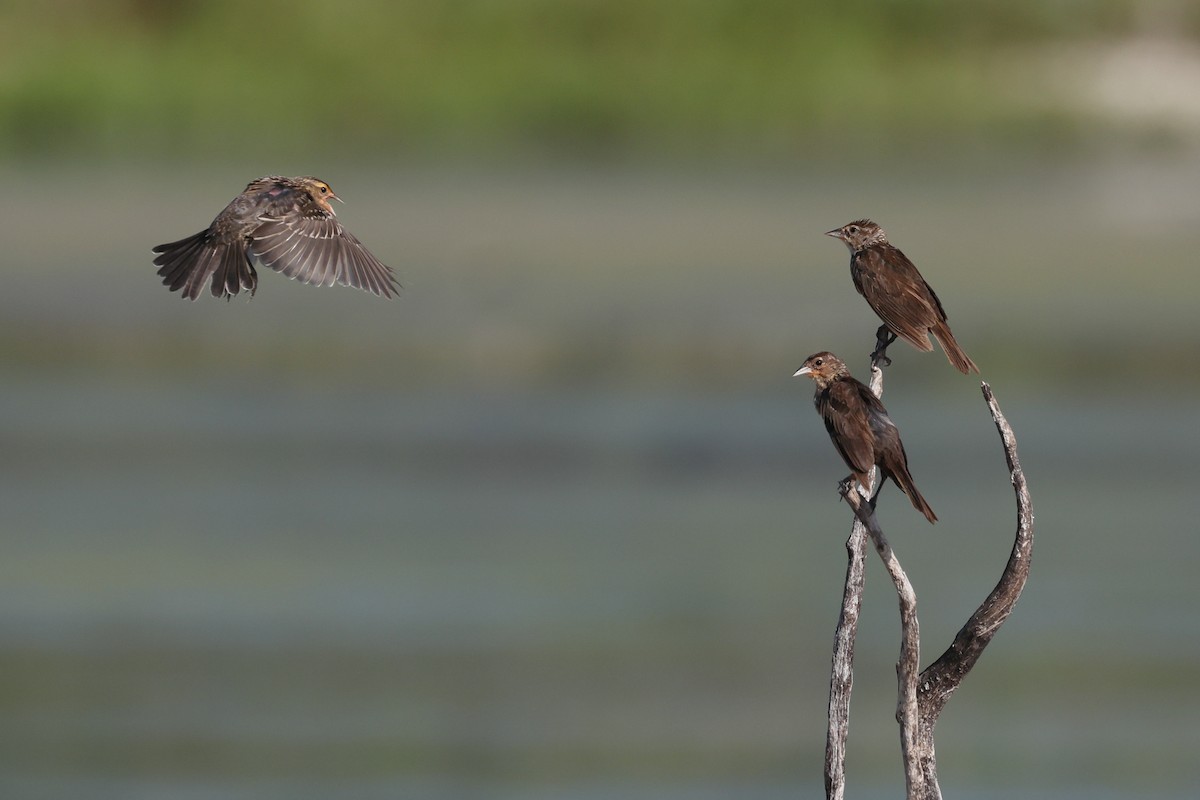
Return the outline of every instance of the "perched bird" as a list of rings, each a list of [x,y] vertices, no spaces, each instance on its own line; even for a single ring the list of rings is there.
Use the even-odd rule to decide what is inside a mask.
[[[807,358],[794,377],[806,375],[816,383],[814,402],[835,447],[853,473],[847,480],[856,480],[866,490],[869,486],[869,474],[872,466],[878,466],[880,478],[876,498],[888,477],[907,495],[914,507],[932,523],[937,521],[936,515],[916,487],[908,467],[906,454],[898,431],[882,403],[868,387],[851,376],[845,364],[832,353],[820,352]]]
[[[947,316],[937,295],[902,251],[889,243],[885,231],[871,220],[861,219],[827,232],[826,235],[842,240],[851,252],[851,272],[855,287],[884,323],[877,333],[876,351],[871,354],[873,363],[890,363],[886,356],[886,348],[899,336],[921,351],[931,351],[930,332],[937,339],[952,365],[962,373],[979,372],[978,368],[957,343],[947,322]]]
[[[329,201],[338,197],[327,183],[314,177],[294,177],[266,176],[250,182],[242,193],[235,197],[204,231],[184,239],[154,247],[156,265],[165,285],[194,301],[211,279],[211,294],[228,299],[247,289],[253,296],[258,285],[254,262],[305,283],[329,287],[335,283],[355,287],[389,299],[396,295],[399,286],[392,270],[368,251],[359,240],[341,226]]]

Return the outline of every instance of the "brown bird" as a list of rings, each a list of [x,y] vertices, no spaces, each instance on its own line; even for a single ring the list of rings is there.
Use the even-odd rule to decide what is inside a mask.
[[[341,226],[329,201],[338,197],[327,183],[314,177],[265,176],[249,183],[244,191],[233,199],[206,230],[184,239],[154,247],[156,265],[165,285],[194,301],[211,279],[211,294],[229,299],[244,289],[254,294],[258,285],[254,262],[307,284],[331,286],[335,283],[355,287],[389,299],[395,296],[399,287],[393,272],[366,249],[359,240]]]
[[[872,507],[885,481],[889,478],[907,495],[914,507],[932,523],[937,521],[936,515],[916,487],[908,467],[906,454],[898,431],[882,403],[868,387],[851,376],[845,364],[832,353],[821,352],[808,357],[793,377],[806,375],[816,383],[814,402],[835,447],[853,472],[846,481],[855,480],[865,489],[869,488],[869,474],[873,465],[879,468],[879,486],[871,501]]]
[[[876,350],[871,355],[873,363],[891,364],[885,350],[899,336],[921,351],[931,351],[930,332],[937,339],[952,365],[965,374],[979,369],[957,343],[947,322],[947,316],[937,295],[902,251],[889,243],[885,231],[871,220],[861,219],[830,231],[826,235],[842,240],[851,252],[851,272],[855,287],[884,323],[877,332]]]

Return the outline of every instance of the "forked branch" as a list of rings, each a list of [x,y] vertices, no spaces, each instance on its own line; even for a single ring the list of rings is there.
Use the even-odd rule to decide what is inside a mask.
[[[924,776],[917,754],[918,729],[917,677],[920,659],[919,626],[916,614],[916,597],[914,589],[878,523],[877,518],[869,503],[863,502],[857,493],[845,492],[842,496],[853,509],[857,522],[865,527],[893,582],[899,602],[901,629],[900,657],[897,663],[898,696],[896,718],[900,726],[902,756],[905,770],[906,798],[918,798],[924,795]]]
[[[1017,504],[1017,527],[1013,548],[1000,581],[959,632],[950,646],[936,661],[918,675],[919,655],[919,628],[915,611],[915,595],[881,529],[864,492],[843,491],[842,496],[856,513],[847,548],[849,560],[842,610],[835,636],[825,771],[826,797],[843,799],[845,790],[845,746],[848,730],[849,704],[853,680],[853,651],[863,587],[863,566],[866,535],[870,535],[893,580],[900,604],[902,632],[901,653],[897,666],[898,688],[897,720],[900,724],[908,800],[940,800],[933,732],[943,707],[1011,612],[1027,581],[1033,542],[1033,515],[1029,492],[1017,454],[1015,437],[988,384],[983,382],[981,389],[1002,440]],[[871,387],[878,397],[882,391],[882,372],[873,366]]]

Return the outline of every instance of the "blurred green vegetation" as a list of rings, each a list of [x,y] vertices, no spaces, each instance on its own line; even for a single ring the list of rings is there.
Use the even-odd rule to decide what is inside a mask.
[[[331,3],[314,0],[256,2],[152,0],[51,0],[0,5],[0,151],[13,156],[66,153],[87,156],[294,153],[332,142],[356,154],[418,151],[483,152],[559,147],[582,153],[746,151],[745,156],[782,156],[829,140],[882,147],[993,136],[1016,142],[1071,137],[1079,123],[1051,104],[1029,103],[1005,59],[1021,48],[1067,39],[1092,41],[1135,31],[1144,3],[1127,0],[978,0],[846,0],[838,4],[793,0],[470,0]],[[1184,4],[1173,12],[1174,33],[1200,33],[1200,6]]]

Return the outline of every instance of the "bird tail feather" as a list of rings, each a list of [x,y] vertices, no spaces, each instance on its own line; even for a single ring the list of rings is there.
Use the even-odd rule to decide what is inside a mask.
[[[257,275],[242,249],[234,246],[226,245],[221,253],[219,263],[212,277],[212,294],[217,297],[233,298],[244,288],[248,289],[253,297],[257,287]]]
[[[172,291],[180,291],[183,296],[194,301],[197,298],[208,278],[217,267],[216,250],[209,240],[207,230],[181,240],[156,246],[153,251],[159,254],[152,262],[161,268],[156,273],[163,278],[163,283]]]
[[[944,321],[940,321],[936,326],[931,329],[933,336],[937,339],[951,364],[963,374],[968,374],[972,372],[979,373],[978,367],[969,357],[957,343],[949,327]]]
[[[938,518],[931,507],[916,487],[910,474],[897,474],[889,471],[886,477],[890,477],[893,481],[909,499],[915,509],[922,513],[931,524],[935,524]]]

